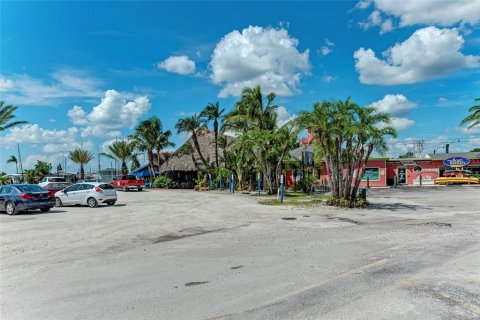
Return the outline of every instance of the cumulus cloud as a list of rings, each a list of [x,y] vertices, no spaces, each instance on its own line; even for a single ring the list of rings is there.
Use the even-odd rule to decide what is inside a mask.
[[[323,56],[325,56],[332,52],[335,45],[333,42],[328,39],[324,39],[324,41],[325,45],[320,48],[319,53]]]
[[[14,104],[39,105],[51,105],[63,99],[75,97],[85,98],[90,97],[98,97],[102,95],[102,91],[97,88],[103,82],[84,71],[70,68],[63,68],[56,71],[50,75],[51,79],[47,81],[26,75],[12,75],[8,77],[0,76],[0,91],[5,92],[4,99]]]
[[[236,30],[224,36],[217,44],[212,55],[210,66],[212,71],[211,78],[212,82],[223,86],[219,94],[220,97],[239,96],[244,87],[262,86],[263,93],[274,92],[278,95],[289,96],[299,91],[300,79],[310,70],[309,57],[309,49],[302,53],[297,50],[298,40],[291,37],[285,29],[264,28],[256,26],[250,26],[240,31]]]
[[[38,160],[50,163],[52,164],[52,171],[56,171],[56,164],[57,164],[62,161],[60,160],[62,155],[55,155],[35,154],[31,154],[24,160],[22,164],[24,169],[28,169],[34,167]]]
[[[477,0],[450,0],[446,1],[430,0],[405,0],[401,1],[391,0],[373,0],[371,1],[362,1],[358,2],[355,8],[360,9],[366,9],[374,2],[374,9],[369,16],[367,21],[359,23],[362,28],[367,29],[371,27],[379,27],[381,34],[392,30],[398,27],[403,27],[415,25],[434,25],[446,27],[456,25],[476,25],[480,20],[480,2]]]
[[[182,56],[172,56],[159,63],[158,63],[157,67],[164,70],[168,72],[175,73],[182,75],[186,75],[193,74],[196,68],[195,62],[183,54]]]
[[[464,55],[460,51],[464,43],[463,37],[459,34],[457,29],[439,29],[435,27],[428,27],[415,31],[408,39],[401,43],[398,43],[381,54],[385,58],[380,60],[372,49],[361,48],[354,53],[356,71],[360,74],[360,82],[366,84],[396,85],[401,84],[409,84],[423,81],[445,75],[462,68],[473,68],[478,66],[480,61],[480,56]]]
[[[297,118],[297,115],[289,112],[286,107],[282,106],[280,106],[276,109],[277,115],[277,126],[280,127],[281,127],[287,123]]]
[[[132,128],[137,124],[138,120],[148,112],[150,108],[150,104],[149,99],[145,96],[136,97],[131,101],[127,101],[126,97],[114,90],[107,90],[100,104],[94,107],[89,114],[81,107],[75,106],[66,113],[74,124],[85,126],[82,129],[82,136],[113,137],[120,135],[120,129],[127,128]]]
[[[78,128],[72,127],[66,130],[50,130],[41,128],[38,124],[27,124],[23,126],[11,128],[6,135],[0,137],[0,144],[8,146],[16,145],[18,143],[44,144],[53,143],[61,143],[70,144],[75,143],[78,135]]]
[[[322,77],[322,81],[326,83],[329,83],[335,80],[336,78],[336,77],[331,75],[325,74]]]
[[[385,112],[389,113],[392,117],[392,123],[391,125],[399,131],[407,129],[414,125],[415,121],[408,118],[409,112],[413,109],[417,107],[417,104],[413,102],[408,100],[404,95],[398,94],[395,95],[387,94],[382,99],[372,103],[370,106],[376,108],[380,112]]]

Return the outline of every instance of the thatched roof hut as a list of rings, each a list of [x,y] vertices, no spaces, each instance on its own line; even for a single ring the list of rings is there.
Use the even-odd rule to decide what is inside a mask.
[[[204,168],[204,166],[191,138],[191,136],[184,144],[165,160],[165,161],[160,167],[161,174],[168,172],[191,172],[200,170]],[[212,166],[215,162],[215,137],[214,132],[207,129],[202,129],[197,132],[197,137],[201,152],[206,161]],[[230,136],[226,136],[222,134],[218,135],[219,140],[225,139],[227,147],[233,142],[234,138]],[[185,154],[180,151],[184,149],[186,144],[190,144],[193,150],[193,154]],[[218,154],[220,164],[223,164],[223,149],[219,141]]]

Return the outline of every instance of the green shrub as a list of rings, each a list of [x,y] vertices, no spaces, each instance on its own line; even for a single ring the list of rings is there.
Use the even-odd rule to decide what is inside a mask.
[[[369,202],[362,198],[358,198],[356,199],[352,202],[347,199],[343,198],[339,198],[329,197],[326,202],[327,205],[332,206],[342,207],[351,208],[362,208],[367,206]]]
[[[173,185],[173,181],[171,178],[164,176],[159,176],[155,178],[153,185],[157,188],[164,188],[168,189],[172,187]]]
[[[299,180],[296,182],[297,190],[302,190],[305,192],[310,192],[312,186],[316,183],[317,183],[317,178],[313,176],[308,176],[304,178]]]

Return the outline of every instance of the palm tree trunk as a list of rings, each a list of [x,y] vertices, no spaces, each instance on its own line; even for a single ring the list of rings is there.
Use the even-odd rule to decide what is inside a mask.
[[[154,163],[153,156],[153,151],[149,150],[148,149],[147,153],[149,165],[149,169],[151,173],[152,181],[155,179]]]
[[[203,154],[201,152],[197,137],[196,133],[194,131],[192,134],[192,139],[194,143],[195,147],[200,158],[205,167],[205,170],[208,170],[208,164],[203,156]]]
[[[84,167],[82,162],[80,165],[80,179],[84,179]]]
[[[123,159],[121,160],[122,164],[122,174],[126,175],[127,173],[128,175],[128,169],[125,159]]]
[[[218,150],[218,123],[217,118],[215,118],[214,123],[215,147],[215,157],[216,165],[217,169],[219,167]]]

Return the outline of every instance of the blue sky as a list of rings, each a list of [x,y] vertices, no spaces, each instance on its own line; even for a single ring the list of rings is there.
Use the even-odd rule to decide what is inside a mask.
[[[375,106],[380,110],[391,112],[400,137],[390,141],[390,157],[404,153],[414,139],[423,139],[426,153],[451,142],[451,151],[466,151],[480,145],[480,129],[467,131],[458,125],[480,93],[480,2],[474,0],[436,1],[411,1],[371,0],[373,1],[263,2],[1,2],[0,7],[0,99],[18,106],[17,119],[26,120],[31,124],[0,133],[0,171],[15,172],[15,167],[6,163],[6,159],[16,152],[16,144],[20,143],[24,168],[30,168],[39,159],[58,164],[69,150],[81,145],[95,152],[113,139],[126,137],[140,121],[153,115],[160,116],[165,128],[173,130],[178,119],[199,111],[208,103],[217,101],[228,110],[232,108],[243,86],[260,84],[266,93],[272,90],[278,94],[279,117],[282,122],[292,118],[302,110],[309,110],[314,102],[329,98],[344,99],[350,95],[357,104]],[[179,146],[185,139],[185,135],[175,135],[173,139]],[[67,170],[76,172],[76,167],[67,162]],[[102,167],[109,166],[110,160],[102,161]]]

